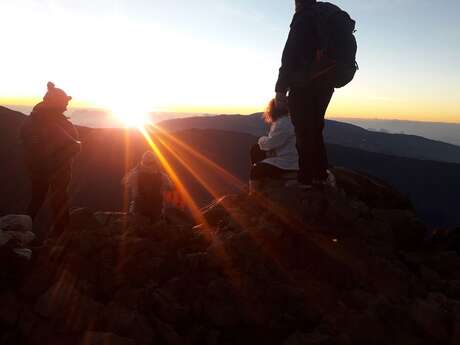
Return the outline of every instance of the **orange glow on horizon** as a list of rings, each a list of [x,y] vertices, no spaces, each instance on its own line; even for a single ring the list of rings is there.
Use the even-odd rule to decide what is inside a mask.
[[[430,122],[460,123],[460,115],[455,104],[446,103],[441,106],[435,102],[416,102],[411,100],[403,101],[380,99],[364,99],[359,101],[342,94],[335,94],[328,110],[327,117],[339,118],[345,118],[391,120],[400,120]],[[74,98],[70,103],[69,110],[90,109],[106,110],[112,113],[128,127],[135,127],[149,123],[143,119],[141,113],[148,113],[158,111],[165,112],[191,114],[233,114],[248,115],[263,112],[266,106],[265,104],[247,105],[166,105],[158,107],[148,105],[144,101],[141,106],[135,105],[135,101],[128,102],[123,106],[107,106]],[[18,106],[31,107],[43,100],[38,97],[0,97],[0,105],[7,106]],[[137,114],[132,122],[133,111]],[[123,114],[131,114],[126,116]]]

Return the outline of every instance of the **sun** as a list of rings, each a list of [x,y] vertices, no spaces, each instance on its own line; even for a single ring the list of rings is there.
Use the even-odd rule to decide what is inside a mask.
[[[144,107],[138,107],[130,105],[119,105],[111,107],[111,112],[112,116],[122,123],[125,127],[136,128],[144,127],[147,125],[151,124],[149,116],[149,111]]]

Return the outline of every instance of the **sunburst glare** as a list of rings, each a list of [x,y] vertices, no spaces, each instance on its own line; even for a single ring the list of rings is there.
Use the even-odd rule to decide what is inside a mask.
[[[144,127],[147,125],[151,124],[151,122],[147,108],[135,107],[131,105],[118,105],[111,107],[111,113],[114,118],[122,123],[126,127],[133,128],[137,128]]]

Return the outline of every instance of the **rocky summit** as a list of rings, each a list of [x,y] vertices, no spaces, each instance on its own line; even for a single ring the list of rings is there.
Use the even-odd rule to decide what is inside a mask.
[[[269,182],[257,195],[233,195],[217,200],[202,211],[202,224],[195,226],[175,216],[154,225],[120,213],[102,213],[79,208],[73,212],[69,228],[60,238],[51,238],[31,248],[30,257],[18,254],[32,237],[27,224],[17,227],[11,217],[0,222],[1,283],[0,290],[0,344],[146,345],[151,344],[189,345],[246,344],[307,345],[390,344],[460,344],[460,248],[452,242],[455,237],[445,232],[434,233],[419,221],[407,199],[379,180],[344,169],[334,169],[339,188],[304,191]]]

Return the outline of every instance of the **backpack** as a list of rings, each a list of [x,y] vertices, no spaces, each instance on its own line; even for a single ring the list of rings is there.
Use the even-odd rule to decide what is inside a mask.
[[[163,208],[163,181],[161,173],[154,173],[139,171],[137,176],[138,190],[137,198],[135,201],[135,211],[140,214],[154,221],[161,219]]]
[[[320,44],[317,54],[317,59],[316,63],[320,66],[317,69],[316,77],[323,74],[327,74],[330,81],[335,88],[340,88],[350,83],[353,79],[357,70],[359,69],[356,61],[357,47],[357,42],[354,35],[356,23],[347,12],[332,4],[325,2],[318,2],[315,7],[316,15],[316,26]]]

